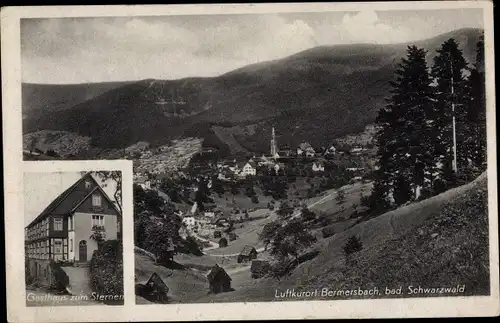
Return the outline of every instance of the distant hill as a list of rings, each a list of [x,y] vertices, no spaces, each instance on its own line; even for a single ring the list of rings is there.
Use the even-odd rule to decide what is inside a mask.
[[[268,151],[271,125],[275,126],[280,144],[295,145],[301,141],[306,140],[317,146],[329,144],[334,139],[349,133],[361,132],[366,125],[373,122],[377,112],[385,103],[394,69],[404,55],[408,44],[381,45],[357,44],[316,47],[279,60],[250,65],[213,78],[192,78],[176,80],[145,80],[108,87],[88,85],[90,98],[83,100],[83,95],[70,95],[67,88],[62,87],[53,97],[62,102],[75,101],[75,106],[59,105],[49,113],[32,113],[32,100],[23,100],[24,125],[23,132],[28,133],[46,129],[69,131],[91,137],[93,146],[109,148],[120,148],[129,146],[139,141],[146,141],[154,145],[160,145],[172,139],[185,136],[205,138],[205,146],[213,146],[228,152],[240,152],[242,148],[251,151]],[[482,31],[478,29],[461,29],[426,40],[413,43],[428,50],[429,65],[437,49],[447,39],[453,37],[460,42],[466,58],[470,63],[474,62],[475,46]],[[49,98],[39,101],[50,102]],[[29,96],[23,92],[23,98]]]
[[[67,109],[72,107],[77,104],[84,102],[112,89],[122,86],[129,82],[105,82],[101,83],[64,84],[44,84],[22,83],[22,101],[23,115],[30,116],[37,115],[44,113]]]

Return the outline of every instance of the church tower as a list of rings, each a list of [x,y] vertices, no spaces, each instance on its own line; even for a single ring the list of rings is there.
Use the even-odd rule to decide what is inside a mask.
[[[273,126],[272,128],[272,132],[271,145],[271,157],[274,158],[276,157],[278,152],[276,138],[275,134],[275,130]]]

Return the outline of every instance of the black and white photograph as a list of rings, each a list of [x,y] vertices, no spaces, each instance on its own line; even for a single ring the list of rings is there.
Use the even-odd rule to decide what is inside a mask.
[[[121,171],[84,171],[80,172],[24,172],[25,218],[25,266],[26,306],[53,306],[66,305],[77,306],[105,304],[110,305],[123,305],[124,296],[123,291],[122,205],[121,189],[122,181]]]
[[[114,319],[104,312],[87,314],[97,321],[124,318],[166,320],[284,319],[362,317],[460,316],[499,313],[498,233],[493,18],[491,1],[395,2],[387,3],[330,3],[61,7],[47,11],[5,12],[15,16],[2,32],[19,32],[13,43],[15,63],[6,75],[14,80],[2,109],[14,123],[7,148],[19,154],[9,160],[23,165],[40,163],[127,162],[131,168],[130,198],[122,197],[120,172],[28,173],[21,180],[11,171],[12,186],[23,184],[25,216],[25,249],[27,306],[54,306],[44,295],[64,296],[61,305],[117,305]],[[124,207],[130,207],[130,216],[121,218]],[[479,313],[477,301],[489,310]],[[70,296],[80,297],[76,303],[65,300]],[[131,230],[119,229],[129,220]]]

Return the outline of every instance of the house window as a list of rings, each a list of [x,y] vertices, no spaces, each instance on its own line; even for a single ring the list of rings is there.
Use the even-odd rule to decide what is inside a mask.
[[[85,188],[88,189],[91,187],[91,182],[89,181],[85,181]]]
[[[73,252],[73,239],[70,239],[70,252]]]
[[[104,216],[102,215],[93,215],[92,218],[92,226],[104,226]]]
[[[57,254],[61,254],[62,252],[62,241],[58,240],[54,241],[54,253]]]
[[[63,219],[61,218],[54,218],[54,230],[57,231],[62,231],[63,229]]]
[[[92,206],[101,206],[101,196],[96,194],[92,196]]]

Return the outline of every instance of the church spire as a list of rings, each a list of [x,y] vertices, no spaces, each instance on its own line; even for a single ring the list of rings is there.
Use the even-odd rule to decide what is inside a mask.
[[[275,131],[274,127],[272,127],[272,131],[271,146],[271,157],[274,158],[277,156],[277,145],[276,140]]]

